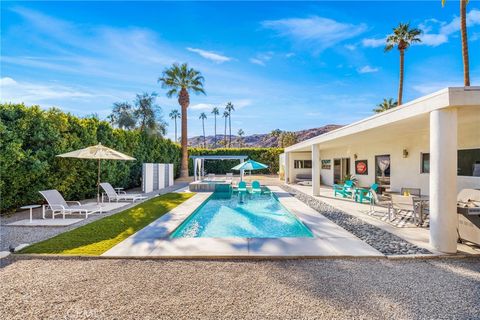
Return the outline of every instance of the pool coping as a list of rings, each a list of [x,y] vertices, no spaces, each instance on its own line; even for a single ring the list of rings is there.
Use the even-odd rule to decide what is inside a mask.
[[[275,186],[267,186],[275,194],[281,204],[299,219],[314,234],[314,238],[174,238],[170,239],[169,235],[187,218],[211,196],[211,192],[198,193],[147,226],[101,255],[105,257],[191,257],[290,257],[384,257],[384,255],[354,235],[334,223],[279,187]]]

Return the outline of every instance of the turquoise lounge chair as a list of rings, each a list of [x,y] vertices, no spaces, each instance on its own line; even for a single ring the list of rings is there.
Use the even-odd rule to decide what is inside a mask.
[[[238,192],[247,192],[247,185],[245,181],[240,181],[237,188]]]
[[[371,189],[356,189],[355,196],[355,201],[362,203],[366,199],[368,203],[372,203],[374,200],[374,196],[372,192],[372,191],[376,192],[378,188],[378,184],[376,183],[375,183],[369,188]]]
[[[259,181],[253,181],[251,185],[252,185],[252,193],[260,193],[262,192],[261,183],[260,185]]]
[[[339,194],[343,196],[344,198],[348,197],[352,197],[354,190],[354,184],[352,180],[348,180],[342,185],[333,184],[334,192],[334,196],[338,196],[336,195]]]

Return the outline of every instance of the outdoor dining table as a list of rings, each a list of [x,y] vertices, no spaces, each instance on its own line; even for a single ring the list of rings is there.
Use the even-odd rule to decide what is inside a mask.
[[[414,208],[416,203],[417,205],[418,203],[419,213],[419,221],[418,225],[422,225],[424,221],[423,217],[424,215],[424,209],[426,204],[428,205],[429,200],[429,196],[423,195],[419,196],[415,195],[411,195],[414,203]],[[400,195],[404,195],[399,192],[389,191],[385,191],[383,194],[388,197],[393,194]],[[414,220],[415,218],[415,210],[414,212]]]

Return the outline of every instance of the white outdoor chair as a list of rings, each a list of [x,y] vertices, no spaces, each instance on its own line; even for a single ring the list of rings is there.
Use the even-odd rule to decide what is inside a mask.
[[[391,208],[391,200],[385,197],[386,196],[378,195],[376,191],[372,189],[370,189],[372,196],[370,199],[370,213],[374,213],[375,211],[375,205],[385,207],[385,205],[388,209],[388,215],[390,219],[391,212],[390,214]]]
[[[55,215],[62,214],[64,220],[66,214],[71,214],[76,213],[85,214],[85,218],[87,218],[89,214],[92,214],[96,212],[102,212],[102,208],[95,204],[87,204],[83,205],[77,201],[66,201],[60,193],[54,189],[51,190],[39,191],[45,199],[49,205],[42,205],[42,216],[45,220],[45,214],[46,210],[52,210],[52,219],[54,219]],[[70,205],[67,203],[72,203],[75,205]]]
[[[390,210],[389,215],[390,222],[392,219],[390,213],[393,212],[393,215],[396,216],[397,212],[412,212],[414,216],[414,222],[416,222],[416,213],[414,201],[414,197],[412,196],[406,196],[394,194],[392,194],[391,197],[391,206],[392,210]]]
[[[111,185],[111,184],[107,182],[108,183],[100,183],[100,185],[103,189],[108,198],[109,202],[113,200],[118,202],[119,200],[123,200],[135,202],[135,201],[145,199],[146,197],[140,194],[127,194],[126,192],[122,191],[121,190],[118,194],[115,190]]]

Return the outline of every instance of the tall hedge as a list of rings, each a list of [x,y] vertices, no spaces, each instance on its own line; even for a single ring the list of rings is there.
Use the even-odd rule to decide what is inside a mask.
[[[189,150],[189,155],[246,155],[250,159],[269,165],[268,169],[256,171],[257,173],[266,174],[277,174],[279,170],[279,155],[283,152],[283,148],[227,148],[213,149],[191,148]],[[239,164],[239,160],[205,160],[205,171],[209,173],[224,174],[227,172],[231,172],[231,168]],[[190,158],[189,168],[190,174],[193,175],[193,163]]]
[[[27,107],[22,104],[0,104],[0,209],[2,213],[10,211],[21,206],[41,201],[38,191],[54,188],[60,191],[66,199],[82,199],[95,196],[96,192],[97,163],[93,160],[67,159],[55,157],[57,155],[99,143],[135,157],[137,161],[120,161],[106,160],[102,161],[102,181],[109,181],[113,185],[127,188],[141,186],[141,163],[146,162],[173,163],[178,177],[180,161],[180,147],[169,140],[136,131],[128,131],[112,128],[107,122],[92,118],[79,118],[56,109],[44,110],[37,106]]]

